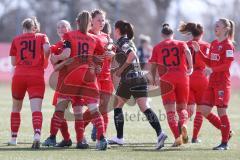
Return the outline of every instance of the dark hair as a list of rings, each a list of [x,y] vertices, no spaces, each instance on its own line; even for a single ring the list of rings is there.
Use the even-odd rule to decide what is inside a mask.
[[[125,35],[126,34],[129,39],[133,39],[134,36],[133,25],[126,21],[120,20],[116,22],[115,25],[115,29],[119,29],[121,35]]]
[[[105,24],[102,30],[102,32],[103,32],[110,35],[111,33],[111,25],[108,19],[107,21],[106,19]]]
[[[197,37],[201,35],[203,32],[203,26],[201,24],[190,22],[186,23],[182,22],[181,23],[179,27],[179,31],[183,34],[185,34],[189,32],[191,33],[193,37]]]
[[[81,32],[86,34],[88,32],[88,28],[89,24],[91,21],[91,16],[89,12],[87,11],[81,11],[83,12],[79,13],[76,19],[78,28]]]
[[[37,19],[36,17],[30,17],[32,18],[27,18],[22,21],[22,25],[24,29],[29,30],[33,29],[31,28],[34,27],[36,31],[36,32],[40,32],[40,24]]]
[[[162,25],[162,28],[161,33],[165,35],[172,35],[173,34],[173,30],[171,29],[169,24],[165,23]]]
[[[92,18],[94,18],[99,14],[100,14],[104,16],[106,16],[106,12],[103,12],[105,11],[98,9],[96,9],[92,11],[91,14]]]

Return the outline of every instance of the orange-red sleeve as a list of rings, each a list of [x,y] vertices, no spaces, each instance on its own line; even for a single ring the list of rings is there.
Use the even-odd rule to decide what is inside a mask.
[[[12,56],[16,56],[17,52],[16,43],[15,45],[15,40],[13,40],[11,46],[9,55]]]
[[[157,53],[157,48],[156,45],[153,49],[151,59],[150,57],[149,63],[157,63],[158,61],[157,55],[158,51]]]
[[[225,49],[225,51],[224,60],[222,64],[218,66],[212,67],[213,72],[219,72],[228,71],[230,67],[232,62],[234,59],[234,47],[230,45],[227,45]]]

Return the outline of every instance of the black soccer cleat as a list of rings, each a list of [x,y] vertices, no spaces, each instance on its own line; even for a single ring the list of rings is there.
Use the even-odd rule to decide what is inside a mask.
[[[55,146],[56,144],[56,137],[55,136],[51,137],[51,136],[47,138],[42,144],[42,146],[46,146],[50,147],[51,146]]]
[[[31,148],[34,149],[40,149],[40,141],[34,141]]]
[[[59,148],[64,147],[68,147],[72,146],[72,142],[70,138],[68,141],[64,140],[63,140],[59,143],[54,146],[57,147],[61,147]]]
[[[97,138],[97,128],[93,125],[91,136],[92,141],[94,141],[95,142]]]
[[[227,144],[228,143],[222,143],[218,146],[213,148],[213,150],[228,150],[229,148]]]
[[[89,144],[87,143],[85,143],[81,141],[77,143],[76,148],[79,149],[88,149],[89,148]]]
[[[199,139],[196,139],[192,138],[191,142],[194,143],[200,143],[203,142]]]

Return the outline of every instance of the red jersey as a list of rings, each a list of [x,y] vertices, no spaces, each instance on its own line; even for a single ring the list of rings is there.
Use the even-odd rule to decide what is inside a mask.
[[[186,75],[187,67],[187,65],[185,53],[185,49],[188,49],[186,42],[169,39],[165,39],[167,40],[162,41],[153,48],[153,51],[151,59],[150,58],[149,62],[164,66],[168,69],[167,74],[172,73],[176,74],[177,73],[183,74]],[[159,66],[159,70],[160,69],[162,68]]]
[[[59,41],[53,45],[52,44],[50,49],[52,54],[58,55],[62,53],[64,45],[63,41]]]
[[[80,32],[79,30],[75,30],[75,31],[68,32],[64,34],[63,38],[65,42],[69,42],[71,46],[71,53],[70,57],[73,57],[81,55],[84,56],[92,55],[96,54],[99,55],[103,54],[105,50],[101,43],[101,41],[94,35],[89,33],[85,34]]]
[[[43,46],[45,43],[49,43],[48,37],[44,34],[38,33],[25,33],[21,35],[14,38],[12,42],[10,52],[10,56],[15,56],[16,58],[16,62],[15,75],[24,75],[43,76],[44,72],[44,53]]]
[[[100,79],[107,79],[112,78],[108,76],[110,76],[111,60],[112,59],[106,58],[105,58],[102,65],[102,69],[99,75],[98,75]],[[106,47],[105,46],[109,43],[109,39],[110,37],[106,34],[102,32],[101,33],[100,35],[95,35],[100,39],[102,46]]]
[[[207,65],[212,68],[213,72],[210,76],[209,83],[210,86],[218,86],[223,85],[227,87],[230,87],[230,68],[231,64],[234,59],[234,47],[231,41],[227,39],[224,40],[220,42],[217,40],[215,40],[211,43],[209,53],[209,58],[205,56],[204,58],[204,53],[200,54]]]
[[[192,46],[192,41],[193,41],[199,42],[198,43],[202,52],[207,56],[209,51],[210,44],[206,42],[199,40],[193,40],[189,41],[188,40],[187,44],[191,52],[193,63],[193,67],[194,71],[198,70],[203,71],[201,70],[205,69],[206,64],[205,63],[202,59],[200,55],[200,54],[195,52]]]

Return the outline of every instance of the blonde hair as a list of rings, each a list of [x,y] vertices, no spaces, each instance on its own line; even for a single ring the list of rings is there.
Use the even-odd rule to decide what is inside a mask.
[[[23,29],[30,30],[33,28],[35,29],[35,32],[40,32],[40,24],[37,19],[36,17],[30,17],[32,18],[27,18],[22,21],[22,25]]]
[[[68,30],[72,30],[72,28],[70,22],[69,22],[66,20],[61,20],[57,22],[57,26],[59,26],[61,24],[65,25],[67,29],[68,27]]]
[[[86,34],[88,32],[89,26],[90,23],[92,18],[91,17],[90,13],[87,11],[81,11],[83,12],[79,13],[76,19],[78,28],[81,32]]]
[[[235,25],[234,21],[230,20],[226,18],[222,18],[218,20],[221,21],[224,26],[228,29],[228,32],[225,34],[227,34],[229,39],[232,41],[234,41],[235,31]]]

